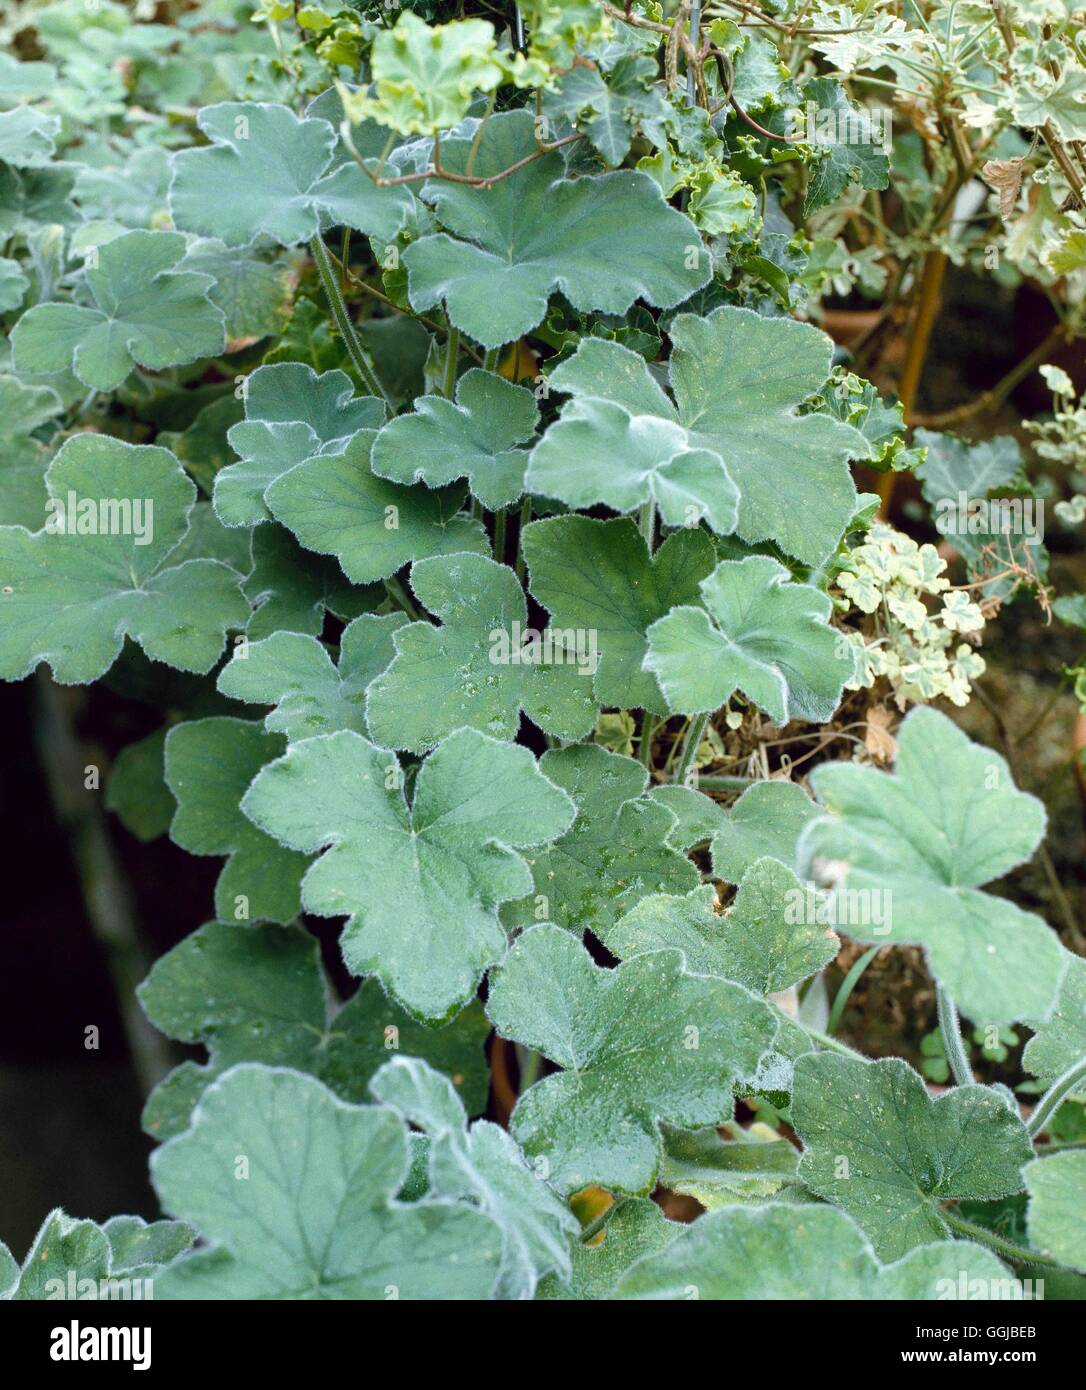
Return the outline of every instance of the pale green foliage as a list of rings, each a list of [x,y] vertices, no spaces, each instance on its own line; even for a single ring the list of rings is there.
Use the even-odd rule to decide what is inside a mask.
[[[1028,1222],[1031,1244],[1045,1255],[1081,1271],[1086,1270],[1086,1216],[1083,1209],[1083,1192],[1086,1187],[1086,1154],[1078,1151],[1067,1151],[1031,1161],[1023,1168],[1023,1178],[1029,1194]]]

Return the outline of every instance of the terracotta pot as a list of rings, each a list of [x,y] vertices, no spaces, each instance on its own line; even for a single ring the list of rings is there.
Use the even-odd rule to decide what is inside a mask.
[[[878,308],[868,310],[824,309],[820,325],[841,347],[850,348],[877,325],[882,315],[882,310]]]

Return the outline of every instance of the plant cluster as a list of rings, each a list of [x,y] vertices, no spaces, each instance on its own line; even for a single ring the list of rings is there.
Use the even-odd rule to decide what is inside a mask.
[[[0,677],[108,687],[155,710],[155,729],[116,758],[105,799],[131,833],[223,861],[207,922],[155,963],[137,996],[161,1035],[204,1051],[157,1078],[143,1114],[163,1221],[48,1219],[25,1260],[0,1247],[0,1291],[14,1299],[63,1297],[71,1270],[94,1282],[150,1278],[162,1298],[941,1298],[1013,1296],[1031,1278],[1070,1298],[1086,1289],[1086,1156],[1073,1124],[1086,1084],[1086,965],[1042,918],[990,886],[1033,857],[1046,831],[1043,804],[1016,787],[1007,762],[932,706],[969,702],[985,628],[1011,600],[1048,602],[1046,552],[1030,538],[971,524],[995,495],[1028,493],[1020,445],[908,430],[920,363],[909,353],[897,402],[865,379],[897,314],[916,314],[921,357],[946,260],[1042,281],[1059,325],[1020,379],[1084,328],[1086,56],[1073,0],[720,1],[521,0],[520,5],[209,0],[21,0],[0,23],[12,53],[0,59]],[[880,949],[913,948],[934,981],[941,1031],[922,1074],[901,1057],[871,1058],[833,1035],[858,974]],[[938,551],[882,521],[895,478],[916,474],[928,520],[946,500],[972,499]],[[847,371],[818,322],[842,293],[879,298],[884,310]],[[1053,468],[1081,466],[1081,420],[1068,379],[1052,377],[1060,411],[1036,431]],[[1019,1039],[1027,1097],[973,1075]],[[831,1009],[824,985],[844,937],[869,948]],[[309,928],[315,918],[341,923],[334,972]],[[696,1198],[697,1220],[672,1220],[653,1192]]]

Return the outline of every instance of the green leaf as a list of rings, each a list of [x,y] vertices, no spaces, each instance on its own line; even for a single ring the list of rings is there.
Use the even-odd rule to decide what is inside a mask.
[[[19,262],[5,257],[0,257],[0,313],[5,313],[20,307],[31,282],[23,273]]]
[[[708,884],[683,897],[662,894],[644,898],[602,936],[607,947],[622,959],[646,950],[669,948],[682,949],[691,970],[732,979],[761,995],[779,992],[821,970],[836,957],[840,944],[835,932],[804,909],[811,896],[790,869],[773,858],[758,859],[743,876],[734,903],[720,916],[715,911],[715,890]]]
[[[1054,1080],[1086,1054],[1086,962],[1079,957],[1072,957],[1062,981],[1055,1006],[1049,1018],[1044,1020],[1029,1020],[1035,1034],[1027,1044],[1022,1058],[1024,1067],[1032,1074],[1049,1082]]]
[[[711,538],[701,529],[678,531],[652,555],[634,523],[628,519],[601,520],[579,516],[564,516],[531,523],[522,531],[522,547],[529,568],[531,595],[551,613],[552,627],[597,633],[599,660],[593,686],[598,703],[623,708],[641,707],[662,714],[667,707],[654,677],[642,668],[648,627],[677,604],[698,602],[698,584],[711,572],[715,558]]]
[[[959,1086],[933,1099],[919,1074],[898,1057],[874,1061],[825,1052],[809,1054],[795,1061],[792,1123],[805,1148],[799,1173],[811,1191],[845,1209],[865,1231],[881,1259],[897,1259],[916,1246],[950,1234],[938,1204],[945,1199],[990,1200],[1022,1190],[1020,1168],[1032,1155],[1032,1145],[1021,1119],[1003,1093],[980,1085]]]
[[[329,174],[338,137],[328,120],[298,117],[286,106],[254,102],[225,102],[199,110],[196,122],[211,144],[175,153],[168,205],[176,227],[223,241],[227,246],[247,245],[261,232],[287,247],[309,240],[324,228],[338,223],[387,241],[393,240],[414,204],[413,195],[403,186],[380,188],[352,160],[339,164]]]
[[[546,114],[566,118],[577,123],[609,165],[618,166],[625,160],[639,125],[654,133],[653,138],[660,136],[672,110],[654,84],[658,69],[656,59],[634,54],[620,58],[604,80],[597,69],[579,64],[564,73],[554,91],[544,93],[543,109]]]
[[[795,718],[824,724],[831,718],[855,666],[851,654],[839,653],[839,636],[828,623],[833,604],[827,594],[810,586],[791,582],[786,568],[768,555],[752,555],[737,561],[723,561],[699,586],[705,607],[679,606],[650,626],[644,667],[656,676],[671,711],[689,714],[711,712],[725,704],[738,691],[782,726]]]
[[[649,798],[667,807],[677,818],[677,824],[668,835],[669,843],[684,851],[706,842],[728,825],[728,817],[723,808],[709,797],[689,786],[677,784],[666,784],[650,789]]]
[[[259,774],[243,801],[243,810],[255,824],[294,848],[311,854],[332,846],[308,871],[301,890],[306,910],[320,916],[350,916],[340,943],[351,971],[378,975],[385,987],[415,1015],[433,1019],[446,1018],[472,996],[483,971],[501,956],[506,940],[497,916],[498,904],[525,894],[532,886],[528,866],[515,850],[540,845],[562,834],[574,818],[568,796],[544,777],[527,749],[496,741],[466,728],[445,739],[419,769],[412,805],[404,799],[402,770],[394,756],[350,731],[304,740]]]
[[[490,372],[472,368],[458,380],[455,404],[436,394],[416,399],[414,413],[397,417],[382,429],[374,443],[372,461],[375,475],[403,484],[424,482],[433,489],[466,477],[472,492],[488,509],[496,510],[518,500],[523,491],[527,451],[516,447],[532,437],[539,417],[532,392]]]
[[[130,231],[97,248],[98,264],[84,273],[95,307],[64,303],[37,304],[22,316],[11,335],[14,361],[18,371],[39,374],[57,373],[71,369],[82,383],[98,391],[110,391],[120,385],[137,365],[153,372],[222,353],[225,343],[223,311],[210,300],[208,292],[214,283],[209,276],[173,269],[185,254],[185,237],[171,232]]]
[[[541,1299],[590,1300],[611,1299],[618,1280],[637,1259],[663,1249],[683,1228],[679,1223],[668,1220],[656,1203],[648,1199],[624,1199],[605,1227],[602,1242],[574,1243],[572,1250],[572,1277],[567,1285],[553,1275],[541,1282],[538,1295]]]
[[[268,489],[264,498],[273,515],[291,530],[304,548],[336,556],[347,578],[360,585],[389,577],[405,564],[434,555],[448,555],[460,552],[487,553],[490,545],[482,523],[459,512],[467,490],[460,484],[432,491],[421,485],[409,489],[376,477],[371,470],[371,452],[375,435],[370,429],[357,432],[341,453],[321,455],[302,462],[278,478]]]
[[[216,281],[208,296],[224,311],[227,339],[258,338],[280,333],[289,310],[292,282],[297,276],[297,262],[281,255],[271,261],[246,249],[230,248],[217,239],[199,239],[190,245],[182,264],[184,269],[210,275]]]
[[[344,1005],[332,1006],[316,940],[299,927],[262,924],[249,926],[208,923],[160,958],[136,993],[145,1012],[157,1029],[179,1042],[204,1045],[210,1054],[206,1063],[183,1062],[158,1085],[147,1102],[143,1119],[145,1131],[161,1141],[187,1128],[194,1104],[209,1084],[236,1062],[256,1062],[288,1067],[318,1077],[342,1099],[358,1103],[367,1099],[369,1078],[392,1056],[421,1057],[448,1077],[472,1114],[485,1108],[489,1077],[483,1045],[490,1029],[479,1003],[473,1002],[453,1022],[438,1030],[419,1024],[386,997],[376,980],[366,980]]]
[[[725,825],[718,830],[712,841],[711,850],[714,874],[735,885],[754,861],[764,856],[776,858],[790,867],[796,867],[797,843],[806,825],[819,816],[819,808],[796,783],[775,779],[753,783],[731,808]]]
[[[1050,122],[1063,140],[1080,141],[1086,138],[1086,74],[1076,65],[1069,65],[1058,79],[1053,79],[1043,65],[1035,64],[1028,69],[1030,78],[1041,77],[1041,84],[1022,80],[1012,88],[1013,97],[1011,102],[1016,122],[1031,127],[1040,127]]]
[[[664,805],[645,796],[649,773],[639,761],[608,752],[593,743],[545,752],[539,763],[543,773],[571,797],[578,814],[567,832],[529,857],[535,892],[506,908],[502,915],[508,925],[524,926],[543,918],[579,932],[588,927],[605,940],[615,920],[647,894],[663,892],[685,893],[699,884],[698,870],[667,839],[676,821]]]
[[[259,770],[283,751],[284,741],[279,735],[265,733],[257,723],[229,717],[212,717],[173,726],[165,740],[165,781],[178,805],[170,829],[171,839],[192,854],[228,856],[215,890],[215,914],[225,923],[265,918],[279,922],[291,921],[300,911],[299,883],[308,863],[305,856],[291,852],[253,825],[240,811],[239,802]]]
[[[952,503],[956,511],[960,492],[965,492],[967,499],[985,499],[992,490],[1009,485],[1019,474],[1023,464],[1020,445],[1012,436],[1001,436],[977,443],[964,441],[953,435],[918,429],[914,435],[915,444],[927,450],[926,460],[915,469],[926,501],[934,507],[941,503]]]
[[[27,1301],[122,1299],[154,1298],[153,1286],[163,1266],[190,1247],[196,1234],[192,1228],[182,1222],[160,1221],[150,1224],[135,1216],[114,1217],[102,1224],[73,1218],[58,1208],[47,1215],[20,1269],[4,1246],[0,1243],[0,1300]]]
[[[349,729],[366,734],[367,688],[394,658],[393,635],[407,620],[404,614],[364,615],[356,619],[342,633],[338,665],[334,664],[325,646],[313,636],[283,630],[237,651],[218,677],[218,689],[227,696],[250,703],[276,706],[265,718],[264,727],[270,732],[283,732],[291,743],[313,735]]]
[[[502,1265],[495,1295],[510,1299],[532,1298],[539,1279],[552,1271],[568,1281],[571,1271],[568,1238],[579,1230],[579,1222],[542,1179],[528,1167],[519,1149],[503,1128],[483,1119],[468,1128],[465,1110],[449,1080],[416,1059],[398,1058],[387,1063],[371,1080],[370,1089],[376,1100],[396,1110],[428,1137],[428,1190],[436,1196],[470,1201],[496,1223],[502,1232]]]
[[[223,651],[226,629],[244,625],[249,612],[235,571],[215,559],[191,559],[171,566],[168,558],[187,532],[196,490],[172,454],[154,446],[134,446],[106,436],[83,433],[66,440],[45,474],[48,493],[54,501],[46,529],[32,534],[18,527],[0,527],[0,677],[19,680],[45,660],[60,683],[87,683],[105,674],[120,653],[126,634],[138,643],[149,657],[186,671],[207,672]],[[67,534],[67,527],[84,528],[84,534]]]
[[[739,1202],[760,1201],[775,1196],[795,1181],[800,1156],[798,1150],[788,1141],[770,1133],[760,1136],[747,1132],[748,1137],[723,1141],[714,1127],[696,1131],[664,1129],[664,1158],[660,1178],[661,1184],[669,1190],[693,1197],[709,1210]]]
[[[657,307],[674,307],[708,282],[711,262],[690,219],[668,206],[653,180],[632,169],[581,179],[567,179],[561,153],[551,152],[486,188],[439,180],[426,183],[422,197],[433,206],[446,231],[421,237],[403,252],[412,308],[421,312],[444,300],[451,322],[489,349],[515,340],[543,321],[550,295],[557,289],[579,310],[624,314],[638,297]],[[475,177],[495,176],[537,151],[531,112],[513,111],[490,117],[476,150],[470,137],[442,141],[442,165],[447,171],[464,174],[470,158]]]
[[[1070,957],[1046,923],[1004,898],[979,892],[982,885],[1005,874],[1029,858],[1044,834],[1046,815],[1041,801],[1016,789],[1003,757],[973,742],[944,715],[922,706],[911,711],[901,726],[895,775],[844,762],[823,764],[810,776],[813,789],[827,814],[808,825],[799,844],[797,871],[809,877],[821,860],[835,863],[835,881],[839,888],[883,893],[891,910],[877,927],[858,920],[849,925],[849,936],[860,941],[922,944],[934,974],[969,1018],[981,1026],[1049,1016]]]
[[[185,1215],[213,1245],[173,1264],[158,1281],[157,1296],[169,1299],[480,1299],[488,1297],[499,1267],[499,1230],[481,1213],[451,1202],[425,1201],[404,1205],[393,1199],[408,1173],[408,1137],[401,1119],[386,1109],[345,1105],[317,1080],[291,1071],[248,1064],[233,1068],[206,1090],[189,1130],[160,1147],[152,1157],[152,1176],[164,1208]]]
[[[431,27],[409,10],[400,14],[393,29],[379,31],[372,46],[370,73],[374,88],[374,97],[359,95],[350,98],[351,116],[368,118],[403,134],[435,134],[458,123],[466,115],[476,92],[491,93],[504,79],[504,68],[496,53],[494,26],[487,21],[473,17]]]
[[[1086,1273],[1086,1216],[1083,1209],[1083,1194],[1086,1189],[1086,1151],[1066,1151],[1028,1162],[1023,1170],[1023,1178],[1029,1194],[1028,1225],[1031,1245],[1044,1255]]]
[[[143,842],[150,842],[167,832],[176,810],[176,803],[164,779],[164,744],[167,730],[163,727],[145,738],[126,745],[117,756],[107,781],[104,800],[106,808],[116,813],[127,830]]]
[[[853,104],[838,81],[827,76],[808,81],[803,94],[808,119],[803,138],[818,149],[820,158],[810,167],[804,204],[804,217],[835,201],[851,182],[859,182],[863,189],[882,190],[889,186],[890,163],[886,150],[890,132],[880,130],[867,108]]]
[[[616,342],[585,338],[574,355],[558,366],[548,380],[555,389],[572,392],[572,397],[531,454],[526,482],[529,490],[583,508],[601,503],[625,513],[652,501],[668,526],[695,528],[703,519],[720,535],[735,530],[740,495],[719,453],[692,445],[687,431],[677,421],[675,409],[655,380],[643,358]]]
[[[334,560],[302,549],[290,532],[280,525],[262,525],[252,531],[252,568],[245,582],[245,594],[255,606],[246,631],[250,639],[255,641],[284,630],[319,635],[323,629],[326,611],[347,622],[372,608],[386,596],[379,587],[355,587],[348,582]]]
[[[56,138],[61,128],[60,119],[23,103],[8,111],[0,112],[0,161],[18,167],[39,167],[49,164],[55,153]]]
[[[47,494],[45,473],[49,460],[49,449],[35,437],[35,433],[63,412],[63,403],[56,391],[46,385],[29,385],[10,375],[0,374],[0,448],[3,454],[0,494],[0,524],[23,526],[30,530],[36,529],[46,517]]]
[[[963,1242],[921,1246],[894,1263],[882,1264],[860,1230],[842,1213],[826,1207],[772,1204],[755,1208],[729,1207],[709,1213],[684,1229],[663,1252],[640,1259],[620,1281],[614,1295],[619,1299],[806,1300],[918,1301],[957,1298],[961,1275],[1002,1286],[1010,1283],[1006,1269],[994,1255],[979,1245]]]
[[[661,1155],[660,1121],[689,1126],[720,1123],[732,1116],[732,1084],[754,1072],[777,1032],[769,1007],[732,982],[686,973],[680,952],[660,951],[637,956],[611,971],[598,968],[575,936],[546,923],[524,932],[491,976],[487,1011],[498,1032],[542,1053],[562,1069],[523,1092],[511,1117],[510,1131],[546,1178],[564,1194],[595,1183],[616,1192],[648,1193],[654,1185]]]
[[[522,709],[543,731],[566,740],[581,739],[592,729],[597,711],[592,692],[593,663],[590,652],[574,643],[551,654],[541,648],[538,661],[519,642],[528,625],[527,602],[514,570],[481,555],[461,554],[418,561],[411,570],[411,585],[420,603],[443,621],[439,628],[428,622],[413,623],[394,634],[395,656],[387,670],[377,676],[369,692],[366,715],[373,738],[384,746],[424,753],[457,728],[472,727],[499,739],[515,739]]]
[[[856,507],[856,494],[848,468],[849,458],[866,459],[871,448],[858,430],[822,414],[797,414],[800,404],[820,390],[831,372],[832,342],[815,327],[785,318],[764,318],[748,309],[724,306],[703,319],[686,313],[675,316],[669,329],[673,345],[669,371],[680,423],[686,429],[689,447],[718,453],[740,491],[738,535],[750,544],[772,539],[788,554],[814,566],[832,554]]]
[[[270,518],[262,497],[270,484],[290,469],[316,455],[341,452],[358,431],[378,429],[385,419],[385,403],[373,397],[354,397],[354,386],[345,372],[335,369],[319,374],[303,363],[289,362],[259,367],[245,382],[245,420],[232,426],[227,436],[232,448],[243,460],[220,470],[215,476],[214,501],[218,516],[228,526],[249,526]]]

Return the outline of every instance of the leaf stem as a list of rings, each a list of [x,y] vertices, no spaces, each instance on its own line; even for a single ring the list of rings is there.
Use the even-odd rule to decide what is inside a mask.
[[[455,393],[460,337],[459,329],[454,326],[450,325],[447,343],[442,393],[446,399],[453,400]]]
[[[646,709],[643,713],[639,741],[639,759],[646,768],[651,768],[651,760],[652,738],[657,722],[657,717]]]
[[[400,580],[394,576],[385,580],[385,587],[390,599],[414,621],[422,621],[422,615],[410,597]]]
[[[1031,1138],[1036,1138],[1043,1130],[1048,1121],[1066,1098],[1086,1076],[1086,1057],[1083,1057],[1064,1071],[1052,1084],[1042,1097],[1034,1109],[1027,1123],[1027,1130]]]
[[[672,779],[675,783],[683,785],[692,764],[709,720],[709,714],[705,713],[692,718],[688,724],[678,762]]]
[[[960,1234],[985,1245],[1012,1262],[1023,1265],[1040,1265],[1065,1268],[1060,1262],[1007,1239],[988,1229],[960,1217],[945,1209],[940,1209],[939,1214],[951,1229]]]
[[[845,976],[835,996],[826,1025],[826,1032],[830,1035],[834,1034],[842,1016],[850,996],[865,970],[882,947],[874,946],[857,959]]]
[[[975,1083],[963,1042],[958,1012],[948,993],[941,984],[936,984],[936,991],[938,1022],[947,1060],[956,1085],[970,1085]]]
[[[504,559],[506,544],[507,520],[507,508],[499,508],[493,513],[494,519],[493,552],[495,560],[500,564],[504,564]]]
[[[392,401],[367,359],[349,316],[328,252],[319,233],[310,241],[310,250],[336,326],[343,340],[354,367],[365,387],[372,394],[383,399],[391,411]]]
[[[629,1199],[625,1197],[620,1197],[613,1200],[609,1206],[589,1223],[582,1228],[579,1238],[581,1244],[587,1244],[605,1228],[617,1211],[627,1203]]]
[[[526,494],[521,503],[517,541],[517,553],[515,563],[515,572],[519,581],[523,583],[525,578],[526,566],[522,544],[523,529],[531,522],[533,509],[532,499],[530,495]]]

